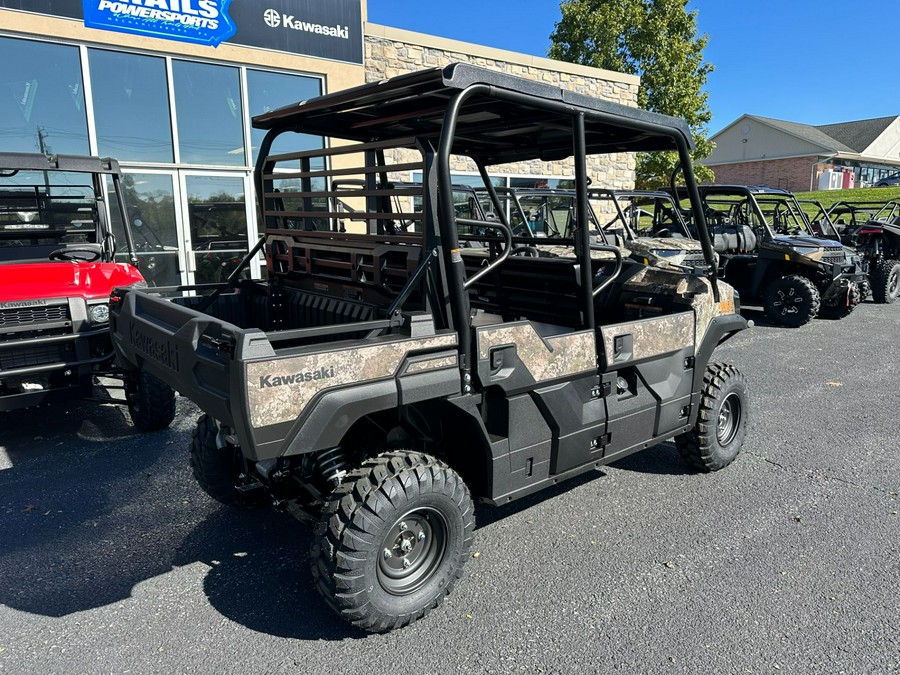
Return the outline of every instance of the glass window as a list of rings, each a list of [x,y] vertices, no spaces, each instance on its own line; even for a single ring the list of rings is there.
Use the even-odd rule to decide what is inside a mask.
[[[120,160],[170,163],[174,161],[165,61],[161,58],[90,49],[89,58],[96,130],[100,155],[114,157]]]
[[[301,76],[252,70],[247,70],[247,77],[249,104],[249,113],[251,117],[303,100],[321,95],[321,84],[319,79]],[[270,154],[293,152],[324,147],[322,137],[296,134],[284,134],[273,143]],[[266,131],[252,128],[251,136],[254,163]]]
[[[0,63],[4,64],[3,72],[0,76],[0,137],[4,151],[76,154],[89,154],[89,148],[79,48],[18,39],[0,38]]]
[[[194,258],[195,284],[224,282],[247,253],[247,222],[243,179],[236,177],[208,176],[187,176],[186,181],[190,235]]]
[[[125,204],[130,218],[133,238],[140,271],[150,286],[168,286],[181,284],[178,256],[178,240],[173,183],[172,176],[165,174],[147,174],[123,174],[121,181]],[[118,244],[118,259],[127,260],[124,233],[117,209],[112,209],[113,230]],[[115,202],[112,179],[108,179],[107,184],[110,194],[110,201]]]
[[[243,116],[240,92],[239,72],[237,68],[173,60],[173,74],[180,155],[180,162],[190,164],[242,166],[246,164],[243,135]]]

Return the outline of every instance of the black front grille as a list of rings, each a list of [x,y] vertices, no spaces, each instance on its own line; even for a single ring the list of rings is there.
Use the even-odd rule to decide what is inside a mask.
[[[6,371],[14,369],[36,366],[55,363],[65,360],[64,354],[67,350],[71,350],[71,345],[55,345],[23,346],[17,349],[6,349],[0,352],[0,370]]]
[[[32,306],[0,309],[0,328],[7,328],[19,326],[49,324],[70,321],[69,309],[67,304],[47,306]]]
[[[67,335],[72,334],[71,324],[63,324],[65,325],[46,328],[37,327],[33,330],[20,330],[5,332],[0,332],[0,343],[4,343],[18,341],[18,342],[48,337]]]

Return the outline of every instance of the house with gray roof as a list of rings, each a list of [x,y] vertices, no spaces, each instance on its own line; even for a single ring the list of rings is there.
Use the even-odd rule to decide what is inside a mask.
[[[875,185],[877,181],[900,169],[900,116],[894,116],[815,126],[745,114],[710,138],[717,144],[714,150],[702,163],[714,171],[716,184],[761,185],[795,191],[806,191],[829,187],[857,187]]]

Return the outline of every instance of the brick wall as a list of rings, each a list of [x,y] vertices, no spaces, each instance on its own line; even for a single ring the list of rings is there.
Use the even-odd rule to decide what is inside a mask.
[[[715,184],[735,184],[787,189],[793,192],[809,191],[811,177],[818,179],[812,173],[813,164],[818,158],[814,156],[795,158],[766,160],[719,165],[710,167],[715,172]],[[816,172],[821,171],[822,165],[817,165]]]
[[[394,37],[380,37],[367,34],[365,40],[366,80],[371,82],[430,67],[444,66],[454,62],[465,62],[623,104],[636,107],[638,85],[636,78],[624,75],[620,81],[570,72],[565,69],[588,71],[585,67],[561,63],[554,69],[552,61],[435,38],[436,46],[415,44],[405,38],[407,32],[377,27],[382,35],[388,30]],[[635,164],[633,154],[622,154],[588,158],[587,169],[594,186],[622,189],[634,188]],[[491,174],[506,174],[554,176],[570,178],[574,176],[574,164],[569,160],[558,162],[530,161],[491,167]],[[474,162],[462,157],[453,157],[454,171],[477,172]]]

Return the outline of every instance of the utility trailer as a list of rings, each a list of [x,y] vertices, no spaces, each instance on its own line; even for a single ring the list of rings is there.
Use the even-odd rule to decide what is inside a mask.
[[[191,464],[198,483],[211,497],[227,505],[267,501],[313,524],[312,575],[326,603],[352,624],[368,631],[386,631],[407,625],[436,607],[458,582],[470,552],[475,528],[473,500],[501,505],[672,438],[686,461],[698,471],[717,471],[734,460],[744,440],[749,409],[746,378],[734,366],[712,361],[716,346],[748,326],[731,286],[718,280],[689,158],[691,139],[685,122],[471,66],[458,63],[326,95],[258,116],[252,123],[266,132],[254,174],[268,271],[264,282],[231,277],[231,287],[206,295],[163,300],[148,289],[122,288],[112,298],[112,333],[119,360],[126,369],[151,371],[203,409],[192,439]],[[674,150],[682,159],[709,275],[657,269],[623,258],[617,248],[594,243],[586,226],[556,241],[569,255],[526,255],[533,238],[515,237],[486,173],[492,164],[573,158],[577,222],[588,223],[589,202],[585,157],[591,154]],[[482,171],[498,220],[469,220],[454,208],[451,157],[467,155]],[[341,141],[319,149],[272,154],[273,141],[309,133]],[[343,178],[365,181],[353,194],[331,188]],[[484,246],[464,247],[463,242],[485,240],[478,227],[500,233]]]

